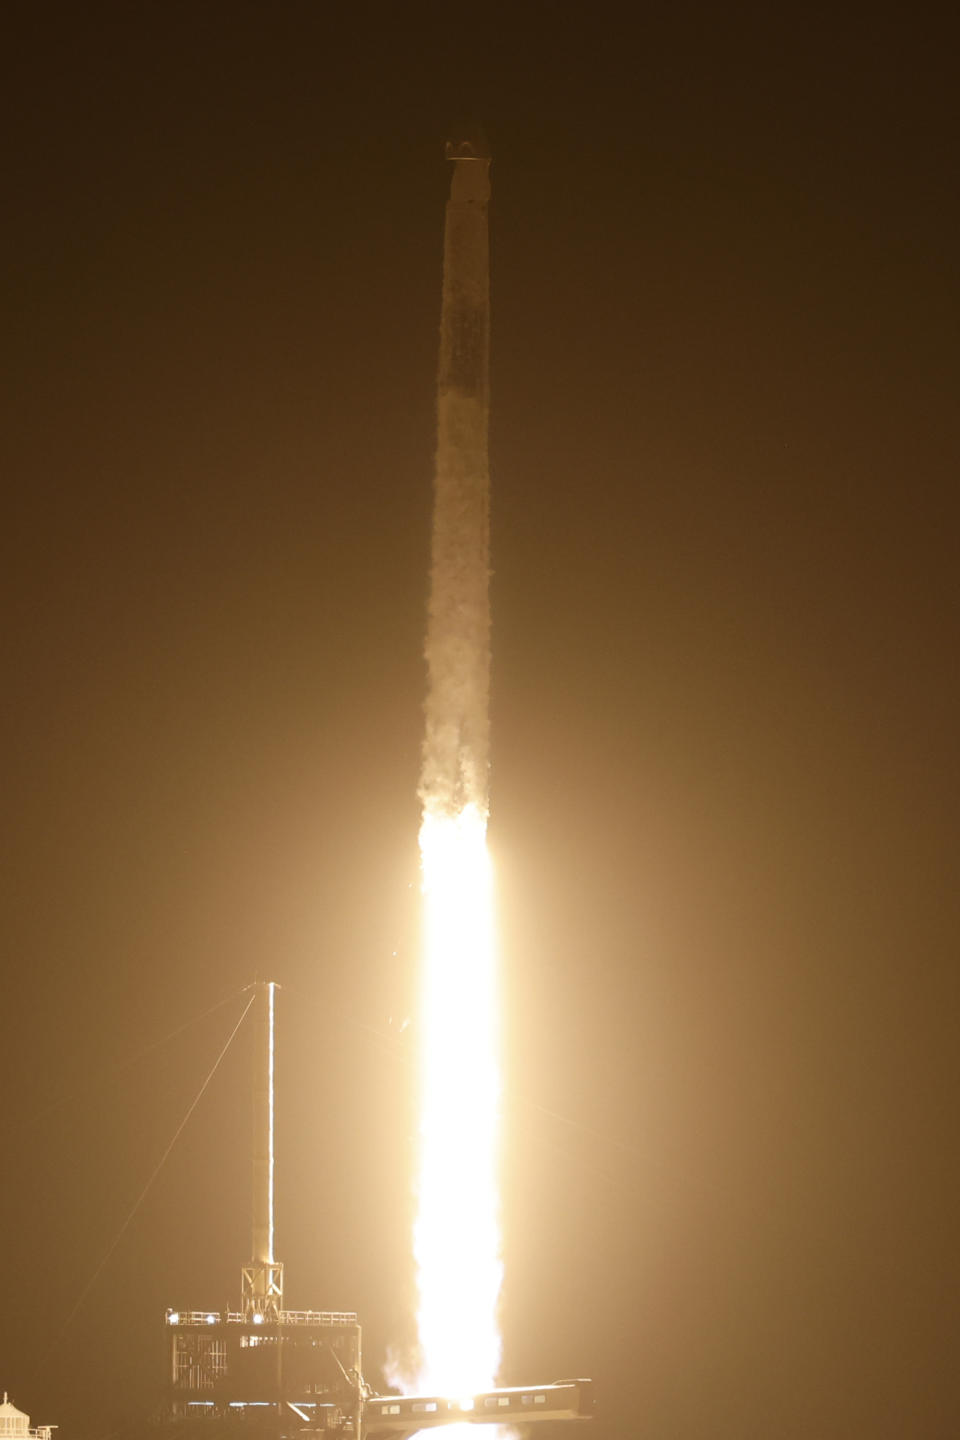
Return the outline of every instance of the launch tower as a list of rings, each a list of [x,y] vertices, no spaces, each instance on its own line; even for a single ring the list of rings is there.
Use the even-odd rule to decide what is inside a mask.
[[[283,1266],[274,1256],[274,1110],[275,984],[265,983],[257,986],[253,1116],[252,1253],[241,1272],[241,1302],[238,1311],[167,1310],[169,1413],[174,1420],[256,1417],[280,1422],[280,1434],[318,1428],[360,1435],[362,1397],[360,1328],[355,1312],[291,1311],[283,1307]]]

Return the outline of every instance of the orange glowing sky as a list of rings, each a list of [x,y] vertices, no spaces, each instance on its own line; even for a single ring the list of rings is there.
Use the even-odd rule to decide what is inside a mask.
[[[496,866],[505,996],[504,1379],[595,1376],[603,1409],[596,1440],[631,1430],[651,1436],[939,1437],[955,1425],[957,881],[957,723],[955,45],[930,15],[670,7],[636,12],[628,34],[619,8],[421,14],[213,1],[200,7],[20,8],[6,34],[5,425],[2,949],[6,1155],[22,1182],[2,1187],[4,1386],[21,1408],[75,1440],[100,1440],[153,1403],[164,1307],[233,1302],[248,1244],[246,1055],[232,1052],[57,1354],[47,1348],[234,1023],[225,1008],[154,1051],[144,1049],[259,975],[278,980],[277,1242],[291,1306],[359,1310],[371,1370],[409,1329],[415,961],[420,941],[417,844],[445,132],[464,108],[481,118],[493,145],[492,266],[493,663],[491,852]]]

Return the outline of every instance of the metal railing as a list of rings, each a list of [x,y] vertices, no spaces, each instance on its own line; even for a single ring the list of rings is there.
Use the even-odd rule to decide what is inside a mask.
[[[340,1326],[355,1325],[357,1321],[357,1312],[333,1312],[293,1311],[285,1310],[280,1312],[280,1323],[287,1325],[330,1326]]]
[[[202,1327],[220,1324],[244,1324],[259,1323],[241,1312],[227,1311],[178,1311],[169,1308],[166,1313],[166,1323],[171,1326]],[[334,1327],[357,1325],[357,1312],[283,1311],[279,1312],[278,1322],[263,1321],[264,1324],[278,1323],[282,1326]]]

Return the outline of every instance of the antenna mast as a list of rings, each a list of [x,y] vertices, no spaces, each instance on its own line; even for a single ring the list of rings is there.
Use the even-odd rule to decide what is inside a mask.
[[[242,1268],[242,1309],[245,1318],[254,1323],[278,1320],[283,1306],[283,1265],[274,1259],[274,1015],[276,986],[274,982],[259,982],[255,1013],[253,1096],[252,1251],[251,1262]]]

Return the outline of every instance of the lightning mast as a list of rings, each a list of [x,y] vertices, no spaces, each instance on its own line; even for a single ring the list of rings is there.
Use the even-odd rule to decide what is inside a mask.
[[[274,1257],[275,1073],[275,982],[264,982],[258,985],[255,1043],[253,1098],[252,1253],[251,1261],[242,1268],[241,1304],[244,1316],[252,1321],[277,1320],[283,1308],[283,1265]]]

